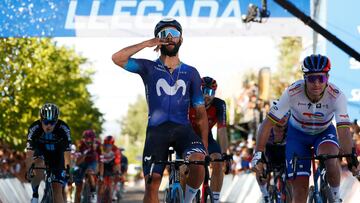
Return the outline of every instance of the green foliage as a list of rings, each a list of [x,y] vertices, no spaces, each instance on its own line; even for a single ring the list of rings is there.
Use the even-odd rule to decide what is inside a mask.
[[[299,68],[300,55],[302,51],[302,42],[300,37],[284,37],[278,47],[280,52],[279,60],[278,71],[273,74],[272,77],[271,96],[275,98],[279,98],[287,86],[294,82],[302,77],[302,73],[300,67]]]
[[[86,59],[76,54],[74,50],[63,47],[58,47],[51,39],[41,38],[3,38],[0,41],[0,132],[0,139],[3,139],[18,148],[23,148],[26,141],[27,129],[31,123],[39,118],[39,108],[46,102],[52,102],[57,104],[60,109],[60,119],[64,120],[71,128],[73,139],[79,138],[83,130],[87,128],[92,128],[99,132],[103,121],[102,115],[91,100],[91,95],[85,87],[92,82],[91,77],[93,71],[80,69],[81,65],[86,64]]]
[[[126,151],[127,156],[128,154],[129,163],[141,163],[138,157],[142,155],[145,140],[147,123],[148,121],[148,108],[147,103],[144,97],[139,95],[135,103],[129,105],[127,114],[123,117],[121,123],[120,121],[122,136],[123,136],[122,141],[125,145]]]

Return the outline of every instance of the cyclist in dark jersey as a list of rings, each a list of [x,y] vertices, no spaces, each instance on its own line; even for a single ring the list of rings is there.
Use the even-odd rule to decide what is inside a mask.
[[[153,155],[159,160],[166,160],[169,146],[172,145],[178,154],[189,160],[204,160],[206,152],[208,131],[208,124],[205,106],[203,96],[201,90],[201,79],[197,70],[193,67],[186,64],[179,60],[178,51],[183,40],[181,26],[175,19],[163,19],[156,26],[154,32],[155,38],[124,48],[112,56],[113,62],[128,71],[139,74],[144,82],[149,111],[148,118],[148,125],[143,156],[143,166],[144,174],[147,180],[150,167],[145,162]],[[204,177],[204,170],[203,166],[195,165],[190,165],[185,194],[185,202],[190,202],[194,197]],[[145,190],[144,202],[158,202],[158,191],[161,179],[164,169],[164,165],[157,165],[154,169],[153,182],[146,185]],[[147,47],[153,47],[156,46],[156,51],[160,50],[161,56],[155,61],[131,58],[134,54]],[[197,136],[192,128],[188,117],[188,113],[190,105],[194,107],[196,111],[197,122],[200,128],[202,139]]]
[[[209,129],[208,142],[208,152],[212,159],[222,159],[221,154],[226,152],[228,145],[227,129],[226,116],[226,106],[225,101],[219,98],[215,97],[215,92],[217,88],[216,80],[210,77],[202,77],[202,90],[204,97],[208,120]],[[212,170],[211,181],[211,190],[213,191],[214,203],[218,203],[223,179],[223,163],[219,162],[214,162],[216,163],[211,163]],[[195,111],[192,107],[189,114],[191,121],[196,132],[199,133],[195,121]],[[219,141],[219,145],[214,139],[211,130],[217,123],[217,136]]]
[[[286,137],[287,123],[290,113],[288,113],[271,129],[269,138],[266,144],[264,161],[268,165],[265,167],[269,170],[276,168],[285,167],[286,162],[285,153]],[[261,191],[262,195],[263,202],[266,203],[270,202],[269,194],[267,188],[269,179],[260,178],[261,174],[257,173],[256,175],[257,181]],[[277,101],[273,101],[273,105],[277,105]]]
[[[53,177],[52,184],[54,199],[54,203],[63,203],[66,198],[63,194],[63,188],[66,184],[65,169],[65,165],[68,173],[70,169],[71,134],[70,136],[70,127],[63,121],[58,118],[60,112],[58,107],[54,104],[50,103],[46,103],[41,107],[40,114],[40,119],[31,124],[28,131],[27,140],[27,161],[26,161],[28,170],[33,163],[34,163],[36,167],[45,167],[44,161],[50,169]],[[30,203],[37,203],[39,197],[38,192],[38,188],[41,180],[44,178],[43,171],[38,170],[34,170],[35,176],[31,179],[31,183],[33,191],[33,195]]]

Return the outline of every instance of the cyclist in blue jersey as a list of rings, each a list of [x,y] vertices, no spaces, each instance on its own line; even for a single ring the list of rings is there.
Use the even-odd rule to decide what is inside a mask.
[[[113,54],[112,58],[114,63],[128,71],[139,74],[144,82],[149,111],[148,116],[148,124],[143,155],[143,171],[146,180],[148,176],[150,168],[146,161],[153,155],[159,160],[166,160],[169,146],[173,146],[178,154],[189,160],[204,160],[207,148],[208,124],[207,115],[201,90],[201,79],[198,72],[195,68],[180,61],[178,54],[179,49],[183,41],[182,34],[182,28],[179,22],[173,19],[169,18],[160,21],[156,26],[154,32],[155,38],[127,47]],[[194,197],[204,178],[204,167],[199,165],[191,165],[189,168],[189,175],[186,181],[185,198],[186,203],[191,202]],[[153,171],[154,173],[151,184],[146,184],[145,191],[144,202],[158,202],[158,192],[162,176],[164,169],[164,165],[156,165]],[[154,61],[143,59],[131,58],[134,54],[147,47],[155,47],[155,52],[160,50],[161,54],[159,58]],[[201,133],[201,138],[194,133],[188,117],[188,113],[190,105],[194,107],[196,112],[197,123]]]
[[[313,147],[316,155],[326,154],[335,155],[341,153],[350,154],[354,145],[349,129],[350,123],[349,116],[347,112],[347,100],[344,94],[333,84],[328,82],[331,65],[328,57],[320,55],[311,55],[304,58],[302,65],[302,70],[304,74],[304,80],[299,80],[292,84],[284,91],[277,104],[272,107],[266,118],[262,123],[257,134],[257,141],[252,164],[257,172],[261,173],[263,169],[261,162],[264,152],[266,143],[269,137],[271,128],[278,123],[282,117],[290,111],[291,115],[289,119],[288,124],[286,143],[286,156],[287,174],[290,179],[294,176],[292,168],[292,159],[295,154],[300,157],[304,156],[311,157],[311,147]],[[294,203],[305,203],[307,198],[310,172],[310,160],[299,160],[297,173],[297,177],[291,181]],[[325,162],[326,172],[326,177],[329,183],[331,192],[335,201],[333,202],[341,202],[339,191],[340,183],[340,168],[338,159],[330,159]],[[353,175],[357,175],[359,171],[358,166],[359,164],[355,156],[347,159],[348,163],[348,167],[353,173]],[[334,118],[336,122],[336,129],[332,122]]]

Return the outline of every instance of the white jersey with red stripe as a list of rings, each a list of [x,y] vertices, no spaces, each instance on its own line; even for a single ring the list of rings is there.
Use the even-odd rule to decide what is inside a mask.
[[[325,130],[332,122],[334,118],[338,127],[351,125],[347,110],[347,100],[345,96],[334,84],[330,83],[329,82],[322,97],[318,102],[314,103],[311,102],[306,94],[305,85],[304,80],[299,80],[292,84],[285,90],[280,98],[278,103],[271,108],[267,117],[276,122],[279,122],[282,117],[290,110],[291,112],[291,116],[288,122],[297,129],[308,134],[318,134]]]

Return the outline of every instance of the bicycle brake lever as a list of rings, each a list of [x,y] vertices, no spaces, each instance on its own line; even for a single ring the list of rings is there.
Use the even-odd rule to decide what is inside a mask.
[[[294,153],[294,156],[292,160],[293,164],[292,166],[293,174],[293,179],[295,179],[297,175],[297,166],[298,158]]]
[[[152,155],[150,159],[151,167],[150,168],[150,172],[148,178],[146,182],[147,184],[151,184],[152,180],[153,171],[155,164],[154,162],[155,156]]]

